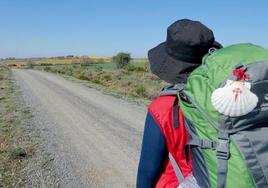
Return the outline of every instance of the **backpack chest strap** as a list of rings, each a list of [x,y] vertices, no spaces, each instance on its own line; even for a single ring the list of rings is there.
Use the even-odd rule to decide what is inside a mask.
[[[190,141],[186,144],[186,146],[190,146],[199,147],[202,149],[209,149],[216,150],[217,161],[218,167],[218,173],[217,180],[218,188],[225,188],[226,186],[226,181],[228,169],[228,160],[230,156],[229,146],[230,140],[229,135],[228,133],[220,132],[219,130],[218,139],[214,141],[210,140],[202,139],[195,135],[191,135],[192,137]]]

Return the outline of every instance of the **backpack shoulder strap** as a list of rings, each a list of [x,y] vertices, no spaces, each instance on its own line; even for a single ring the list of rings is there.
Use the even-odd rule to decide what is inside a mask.
[[[186,84],[175,84],[177,85],[172,85],[165,87],[161,90],[160,96],[176,96],[176,98],[173,105],[173,125],[175,129],[177,129],[179,125],[178,124],[178,108],[179,102],[178,95],[180,91],[184,89],[185,85]]]
[[[177,95],[178,95],[180,91],[184,89],[185,85],[186,84],[175,84],[177,85],[172,85],[164,87],[161,91],[160,94],[160,96]]]
[[[185,178],[184,177],[182,171],[178,165],[176,161],[170,152],[169,152],[168,156],[172,166],[175,172],[177,179],[179,182],[179,183],[183,182]]]

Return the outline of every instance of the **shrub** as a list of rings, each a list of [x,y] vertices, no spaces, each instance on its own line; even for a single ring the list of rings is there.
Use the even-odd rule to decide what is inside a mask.
[[[102,84],[102,82],[97,78],[96,78],[92,80],[92,82],[98,84]]]
[[[132,64],[127,66],[127,71],[131,72],[135,72],[133,71],[138,72],[147,72],[147,71],[145,67],[141,67],[135,66]]]
[[[26,155],[27,155],[25,150],[23,148],[17,147],[19,148],[15,148],[10,151],[9,155],[11,159],[16,159],[26,157]]]
[[[146,92],[146,89],[144,85],[141,84],[137,85],[134,89],[134,91],[137,96],[144,96]]]
[[[92,76],[91,74],[85,71],[80,71],[82,72],[77,72],[75,73],[75,77],[81,80],[89,80],[87,81],[91,80]]]
[[[130,86],[134,84],[132,81],[133,80],[125,79],[123,81],[122,79],[121,86],[119,87],[125,88]]]
[[[34,62],[30,60],[26,62],[26,68],[31,69],[34,67]]]
[[[127,67],[127,71],[131,72],[134,71],[135,71],[136,67],[134,65],[130,65]]]
[[[113,57],[113,61],[116,65],[116,66],[118,69],[125,68],[128,66],[131,59],[131,57],[129,53],[121,52],[119,53],[115,56]]]
[[[11,64],[8,64],[9,67],[16,67],[18,65],[14,63]]]
[[[101,66],[96,66],[96,71],[103,71],[103,67]]]
[[[52,68],[48,66],[47,66],[43,68],[45,69],[44,70],[48,72],[52,71]]]
[[[85,74],[81,73],[82,74],[78,74],[77,77],[78,79],[83,80],[89,80],[89,79]]]
[[[52,64],[46,63],[41,63],[40,66],[50,66]]]
[[[139,72],[147,72],[145,68],[146,67],[136,67],[136,71]]]
[[[107,81],[113,80],[112,79],[112,78],[111,74],[106,74],[102,77]]]

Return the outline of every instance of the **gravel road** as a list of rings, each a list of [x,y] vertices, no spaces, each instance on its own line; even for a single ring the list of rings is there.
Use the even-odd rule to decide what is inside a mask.
[[[52,165],[58,187],[109,187],[113,188],[128,187],[135,187],[135,182],[144,122],[147,108],[106,95],[101,92],[67,80],[59,76],[48,73],[32,70],[25,70],[13,69],[14,77],[22,93],[25,104],[30,107],[33,113],[33,125],[41,131],[42,144],[53,157]]]

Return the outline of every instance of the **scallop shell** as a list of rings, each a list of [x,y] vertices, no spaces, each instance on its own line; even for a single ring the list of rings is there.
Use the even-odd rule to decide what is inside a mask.
[[[249,82],[245,82],[228,80],[225,86],[221,88],[216,89],[212,94],[211,99],[212,104],[217,111],[227,116],[235,117],[245,115],[252,111],[257,105],[258,101],[258,97],[253,93],[250,90],[251,86]]]

